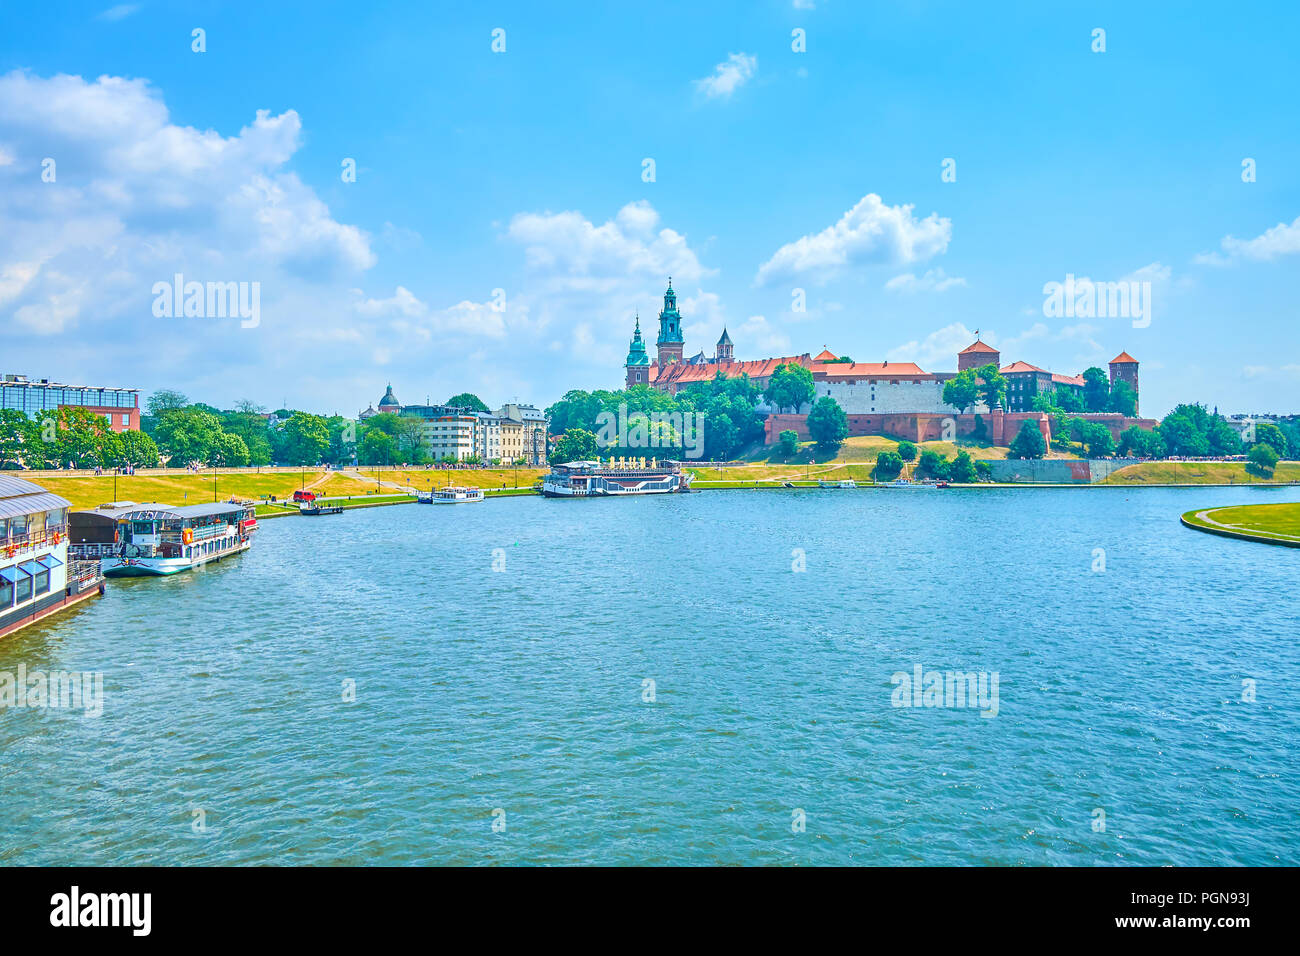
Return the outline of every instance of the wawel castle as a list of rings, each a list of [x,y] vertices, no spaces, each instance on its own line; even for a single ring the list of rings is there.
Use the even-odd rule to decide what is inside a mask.
[[[642,383],[672,394],[691,383],[712,381],[718,374],[728,378],[746,375],[760,388],[764,388],[780,364],[807,367],[813,375],[816,398],[832,397],[848,416],[851,435],[886,434],[919,441],[952,437],[948,428],[963,436],[977,430],[979,415],[995,444],[1007,444],[1025,420],[1035,421],[1050,442],[1050,416],[1032,409],[1035,395],[1063,389],[1083,391],[1082,375],[1060,375],[1019,360],[1004,366],[999,351],[978,339],[956,355],[956,371],[926,372],[913,362],[847,363],[826,349],[816,356],[805,354],[736,362],[733,343],[725,328],[711,359],[701,352],[686,358],[682,322],[670,278],[659,320],[656,360],[651,360],[637,320],[625,367],[627,388]],[[943,401],[944,384],[959,372],[995,363],[1008,382],[1006,407],[990,409],[982,402],[964,413]],[[774,444],[781,430],[793,429],[806,439],[807,406],[795,414],[768,414],[767,441]],[[1123,380],[1138,394],[1138,361],[1123,351],[1109,363],[1110,381]],[[1155,422],[1111,413],[1084,413],[1078,417],[1107,424],[1116,436],[1132,424],[1150,428]]]

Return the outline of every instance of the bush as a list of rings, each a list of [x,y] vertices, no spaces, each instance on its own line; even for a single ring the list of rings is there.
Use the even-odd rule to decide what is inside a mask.
[[[965,451],[959,451],[951,463],[949,470],[949,478],[953,481],[966,484],[976,482],[978,475],[977,468],[969,453]]]
[[[779,449],[782,456],[788,458],[794,455],[798,449],[798,434],[793,430],[786,429],[779,434]]]
[[[1262,478],[1271,478],[1279,459],[1277,453],[1270,444],[1260,442],[1252,446],[1248,454],[1247,472]]]
[[[1019,432],[1010,445],[1009,458],[1028,459],[1040,459],[1044,457],[1047,450],[1045,441],[1037,424],[1031,421],[1023,421]]]
[[[876,466],[873,472],[873,478],[878,481],[888,481],[898,477],[902,470],[904,464],[902,458],[895,452],[882,452],[878,454]]]
[[[915,470],[915,475],[922,478],[945,479],[949,477],[951,466],[947,458],[932,450],[926,450],[921,453],[919,462]]]
[[[910,462],[915,460],[917,455],[917,446],[910,441],[903,440],[898,443],[897,451],[900,457],[906,462]]]
[[[848,436],[849,430],[847,416],[839,405],[830,396],[824,396],[816,402],[807,418],[807,426],[812,439],[824,448],[837,449]]]

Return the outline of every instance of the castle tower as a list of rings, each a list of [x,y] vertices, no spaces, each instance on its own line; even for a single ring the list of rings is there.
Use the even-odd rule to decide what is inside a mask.
[[[636,384],[648,384],[650,361],[639,325],[639,313],[636,319],[636,325],[634,335],[631,341],[626,364],[626,387],[631,387]]]
[[[981,367],[988,364],[1000,364],[1000,352],[979,340],[977,331],[977,340],[969,346],[958,353],[958,372]]]
[[[657,340],[658,362],[661,369],[671,363],[681,361],[683,357],[684,341],[681,324],[681,317],[677,309],[675,293],[671,285],[671,276],[664,297],[664,308],[659,314],[660,329]]]
[[[725,327],[717,344],[715,360],[718,364],[734,362],[734,346]]]
[[[1112,388],[1117,380],[1126,382],[1132,389],[1136,397],[1139,393],[1139,383],[1138,378],[1139,362],[1125,351],[1123,351],[1109,363],[1109,374]],[[1135,415],[1137,412],[1137,403],[1135,399]]]

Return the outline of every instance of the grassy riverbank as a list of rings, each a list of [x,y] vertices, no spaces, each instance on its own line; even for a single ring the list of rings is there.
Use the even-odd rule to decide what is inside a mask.
[[[1182,523],[1195,529],[1232,537],[1239,537],[1270,543],[1300,547],[1300,503],[1276,503],[1270,504],[1236,506],[1188,511],[1181,516]]]
[[[228,500],[232,495],[257,500],[264,495],[273,495],[280,498],[289,497],[304,484],[309,485],[324,472],[308,469],[304,476],[302,472],[266,474],[249,473],[217,474],[215,481],[211,473],[178,472],[174,475],[120,476],[116,478],[116,496],[113,476],[83,477],[41,477],[35,481],[49,491],[68,499],[76,510],[90,509],[110,501],[157,502],[180,506]]]
[[[1246,472],[1244,462],[1153,461],[1136,464],[1120,469],[1104,479],[1104,483],[1133,485],[1156,484],[1271,484],[1300,481],[1300,462],[1279,462],[1272,479],[1262,479]]]

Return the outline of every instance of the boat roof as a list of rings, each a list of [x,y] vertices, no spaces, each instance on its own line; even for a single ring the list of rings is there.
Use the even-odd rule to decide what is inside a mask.
[[[229,514],[250,510],[254,506],[221,502],[198,505],[177,507],[163,504],[148,503],[122,509],[114,514],[121,519],[152,520],[159,518],[197,518]]]
[[[49,492],[35,483],[9,475],[0,475],[0,517],[19,516],[71,507],[67,499]]]

